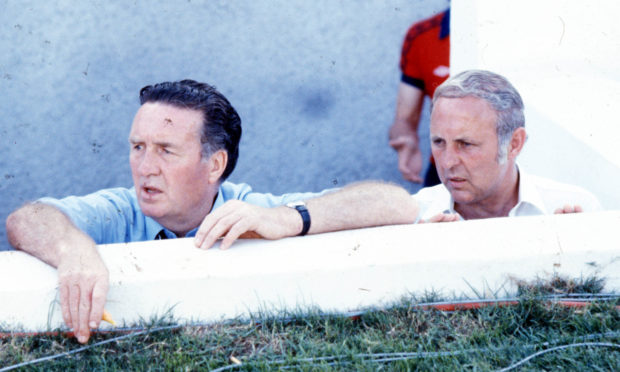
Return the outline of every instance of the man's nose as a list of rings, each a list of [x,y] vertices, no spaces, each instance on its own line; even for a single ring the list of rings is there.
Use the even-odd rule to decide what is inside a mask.
[[[157,161],[156,155],[149,151],[145,151],[143,156],[139,163],[138,170],[141,176],[147,176],[154,175],[158,174],[160,168]]]
[[[441,159],[442,164],[443,168],[448,169],[450,169],[456,166],[460,163],[460,157],[458,153],[453,147],[449,146],[443,151],[443,153]]]

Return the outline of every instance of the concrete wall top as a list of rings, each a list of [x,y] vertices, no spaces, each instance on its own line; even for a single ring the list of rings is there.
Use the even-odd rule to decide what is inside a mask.
[[[391,304],[412,293],[421,295],[432,289],[446,296],[459,296],[495,298],[515,294],[515,279],[528,280],[557,274],[570,278],[595,276],[606,279],[606,291],[620,291],[620,252],[615,236],[620,219],[620,211],[578,214],[491,219],[451,223],[391,226],[298,237],[272,241],[248,240],[237,242],[230,250],[211,249],[205,252],[194,247],[191,238],[100,246],[99,250],[110,272],[110,289],[106,307],[117,321],[129,324],[168,312],[180,320],[217,321],[264,311],[303,310],[319,308],[324,311],[343,312]],[[57,281],[54,269],[21,252],[0,252],[0,318],[9,328],[38,330],[60,327],[62,322],[57,302]]]

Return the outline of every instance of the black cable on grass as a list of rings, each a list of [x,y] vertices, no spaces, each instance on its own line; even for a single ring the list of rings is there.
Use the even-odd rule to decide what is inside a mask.
[[[174,325],[170,326],[166,326],[143,330],[139,332],[131,333],[85,346],[69,351],[28,361],[13,365],[1,368],[0,372],[9,371],[18,368],[28,366],[42,362],[51,360],[74,354],[102,345],[145,334],[147,334],[159,331],[176,329],[184,327],[186,325]]]
[[[407,352],[385,353],[363,354],[356,354],[352,356],[354,358],[365,359],[372,362],[381,363],[414,359],[453,356],[478,352],[500,351],[513,348],[516,346],[504,346],[506,347],[486,348],[480,348],[450,351],[430,352]],[[321,362],[328,362],[321,365],[333,366],[337,365],[352,364],[349,360],[340,361],[339,359],[351,358],[351,355],[336,355],[313,358],[302,358],[291,360],[278,360],[266,362],[267,365],[276,365],[282,369],[288,369],[303,363],[309,363],[306,367],[319,366]],[[504,369],[500,370],[500,372],[508,371],[517,367],[536,357],[545,353],[563,349],[584,346],[620,348],[620,344],[608,343],[576,343],[551,348],[534,354]],[[212,370],[212,372],[220,372],[246,367],[252,363],[236,363]],[[605,332],[607,333],[589,335],[579,338],[584,339],[591,339],[601,337],[614,337],[620,335],[620,332]],[[519,346],[525,348],[533,348],[550,346],[558,340],[550,342]]]
[[[565,349],[570,348],[591,346],[592,347],[608,347],[620,349],[620,344],[608,343],[574,343],[576,344],[563,345],[540,351],[529,356],[523,359],[518,362],[511,365],[510,366],[497,371],[498,372],[506,372],[518,367],[526,363],[532,359],[541,355],[551,352]]]
[[[10,371],[14,369],[79,353],[86,350],[102,345],[141,335],[165,330],[169,330],[195,326],[205,326],[208,324],[197,323],[195,324],[189,324],[165,326],[139,331],[142,328],[134,328],[120,329],[120,331],[128,331],[133,333],[131,333],[85,346],[69,351],[1,368],[0,372]],[[472,349],[450,352],[397,353],[379,354],[359,354],[354,357],[369,358],[376,362],[384,362],[417,358],[448,356],[479,351],[489,351],[505,349],[506,348],[493,349],[487,348],[485,349]],[[413,308],[419,308],[441,304],[449,304],[472,302],[471,300],[464,301],[446,301],[416,304]],[[328,360],[341,359],[351,355],[341,355],[316,358],[308,358],[300,359],[301,362],[323,361]],[[324,314],[324,316],[331,316],[338,315],[352,317],[365,314],[368,310],[364,311],[355,311],[342,314]],[[516,297],[510,298],[487,300],[476,300],[476,302],[486,302],[491,303],[512,300],[520,300]],[[213,371],[223,371],[236,368],[246,364],[235,364],[219,368]],[[611,294],[605,295],[606,299],[597,298],[598,301],[611,300],[619,299],[617,294]],[[609,332],[604,334],[592,335],[595,337],[613,335],[620,335],[620,332]],[[282,364],[286,362],[285,360],[278,360],[267,363],[270,364]],[[524,347],[548,346],[549,342],[539,345],[527,345]],[[551,298],[557,300],[558,298],[554,296],[543,296],[543,298]],[[344,362],[332,362],[328,365],[334,365]],[[372,359],[378,357],[386,357],[383,359]],[[620,347],[620,345],[614,344],[610,344],[616,347]],[[291,321],[292,319],[285,319],[283,321]]]
[[[430,358],[446,356],[451,356],[469,353],[478,352],[499,351],[511,348],[510,346],[495,348],[484,348],[438,352],[401,352],[391,353],[357,354],[353,357],[364,359],[370,358],[371,361],[379,363],[420,358]],[[1,368],[0,372],[4,372],[71,355],[102,345],[137,336],[161,331],[177,329],[190,326],[191,325],[173,325],[158,327],[124,335],[85,346],[66,352],[40,358]],[[526,362],[535,357],[551,351],[572,347],[585,346],[602,346],[620,348],[620,344],[604,343],[581,343],[561,346],[539,352],[501,371],[507,371],[516,367]],[[296,364],[301,363],[310,363],[317,366],[316,362],[328,361],[327,365],[348,364],[351,362],[335,360],[350,357],[350,355],[338,355],[313,358],[301,358],[292,362]],[[607,333],[588,335],[579,338],[584,339],[591,339],[601,337],[613,337],[620,336],[620,332],[605,332]],[[245,367],[247,363],[233,364],[215,369],[211,372],[220,372],[237,368]],[[272,365],[279,365],[283,368],[291,367],[286,360],[277,360],[266,363]],[[521,346],[528,348],[549,346],[556,341],[539,344]]]

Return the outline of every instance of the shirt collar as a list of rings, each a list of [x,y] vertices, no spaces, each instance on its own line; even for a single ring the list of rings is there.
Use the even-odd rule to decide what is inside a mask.
[[[211,211],[215,210],[217,208],[221,207],[224,203],[225,202],[223,192],[222,186],[220,185],[218,189],[218,193],[213,204]]]
[[[443,213],[445,214],[447,213],[454,214],[458,213],[455,209],[454,206],[454,201],[451,195],[450,194],[449,202],[444,209]],[[464,220],[464,218],[459,214],[460,220]]]
[[[518,169],[519,173],[519,190],[518,201],[516,205],[511,209],[509,216],[513,216],[520,209],[529,207],[534,208],[542,214],[546,213],[545,212],[545,205],[533,182],[531,181],[531,177],[526,173]]]
[[[163,230],[168,239],[174,239],[179,237],[175,233],[161,225],[151,217],[145,216],[146,232],[147,238],[150,240],[155,240],[160,231]],[[220,185],[217,196],[211,210],[212,211],[217,208],[224,204],[224,199],[221,187]],[[198,229],[199,228],[194,228],[187,233],[184,237],[194,237]]]
[[[518,199],[517,204],[513,207],[509,213],[509,216],[515,216],[519,209],[526,208],[534,208],[542,214],[546,213],[543,201],[534,184],[531,180],[531,177],[526,173],[521,171],[517,164],[517,170],[519,175],[518,180],[519,183],[518,188]],[[454,201],[448,190],[450,197],[447,205],[443,209],[443,213],[457,213],[454,208]]]
[[[160,224],[151,217],[145,216],[146,234],[148,240],[155,240],[160,231],[163,229],[165,233],[168,238],[177,237],[174,233],[166,229]]]
[[[179,237],[176,234],[170,230],[164,227],[156,221],[150,217],[145,216],[146,230],[146,234],[149,240],[156,240],[158,233],[163,230],[165,235],[169,239],[175,239]],[[194,228],[187,233],[184,237],[191,237],[195,236],[196,232],[197,232],[198,228]]]
[[[434,196],[431,201],[432,205],[429,209],[430,211],[441,211],[440,213],[448,214],[452,214],[457,213],[454,208],[454,201],[449,191],[442,182],[440,184],[432,187],[439,187],[436,194]],[[433,217],[437,212],[432,212],[435,214],[429,215],[423,217],[427,219]],[[418,220],[422,219],[423,216],[419,215]],[[462,216],[460,220],[463,220]]]

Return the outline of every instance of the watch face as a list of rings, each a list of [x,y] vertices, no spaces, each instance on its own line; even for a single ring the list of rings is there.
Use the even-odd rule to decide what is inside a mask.
[[[286,204],[287,207],[294,208],[298,206],[305,206],[305,203],[302,201],[293,201],[295,202],[290,202]]]

